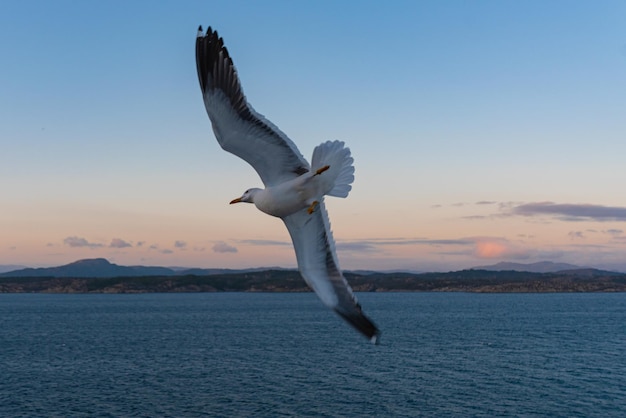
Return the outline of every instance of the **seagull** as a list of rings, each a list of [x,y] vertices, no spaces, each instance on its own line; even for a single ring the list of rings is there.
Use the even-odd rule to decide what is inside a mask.
[[[242,196],[232,200],[230,204],[242,202],[252,203],[262,212],[282,219],[290,234],[295,251],[300,274],[322,301],[372,342],[378,344],[380,332],[373,322],[363,314],[362,309],[340,269],[326,209],[324,203],[324,195],[347,198],[354,178],[353,159],[349,150],[342,141],[327,141],[316,147],[309,164],[292,141],[278,128],[263,116],[255,111],[247,101],[242,89],[237,72],[222,38],[210,26],[205,34],[200,25],[196,41],[196,60],[198,76],[204,102],[216,139],[222,148],[248,162],[260,176],[265,188],[252,188],[245,191]]]

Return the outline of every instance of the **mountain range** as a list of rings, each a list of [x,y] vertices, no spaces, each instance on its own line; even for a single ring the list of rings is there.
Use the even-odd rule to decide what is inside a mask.
[[[0,265],[0,274],[3,273],[18,270],[27,268],[26,266],[18,265]]]
[[[103,258],[79,260],[62,266],[43,268],[19,268],[15,270],[9,271],[2,269],[6,272],[0,274],[0,277],[55,277],[78,278],[102,278],[125,277],[160,276],[177,276],[192,275],[199,276],[236,273],[241,273],[268,270],[282,270],[281,268],[275,267],[265,267],[248,269],[194,268],[189,268],[183,269],[175,267],[174,268],[153,266],[123,266],[112,263]]]
[[[44,268],[24,268],[20,266],[0,266],[0,277],[55,277],[78,278],[102,278],[156,276],[180,276],[191,275],[200,276],[244,273],[268,270],[289,270],[276,267],[264,267],[248,269],[192,268],[185,269],[176,267],[140,266],[123,266],[112,263],[102,257],[93,259],[85,259],[61,266]],[[503,262],[492,265],[474,267],[472,270],[501,271],[509,271],[541,273],[584,271],[600,271],[570,264],[545,261],[529,264]],[[366,270],[368,271],[353,271],[352,273],[363,275],[374,274],[378,272]],[[10,271],[6,271],[12,267],[18,267]]]
[[[500,271],[516,271],[523,272],[546,273],[560,272],[574,270],[589,269],[589,267],[585,267],[564,263],[556,263],[549,261],[543,261],[529,264],[509,262],[502,262],[492,265],[472,267],[475,270]]]

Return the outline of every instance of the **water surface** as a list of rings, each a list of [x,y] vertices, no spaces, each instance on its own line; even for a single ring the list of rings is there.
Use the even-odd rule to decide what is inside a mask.
[[[0,416],[174,416],[339,416],[538,416],[587,417],[626,416],[626,294],[515,294],[391,293],[359,294],[363,307],[383,331],[381,345],[373,346],[322,305],[313,294],[202,293],[198,294],[86,295],[0,294]]]

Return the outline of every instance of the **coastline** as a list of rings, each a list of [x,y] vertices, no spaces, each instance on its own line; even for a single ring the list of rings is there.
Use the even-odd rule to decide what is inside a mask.
[[[455,272],[441,273],[378,273],[365,275],[350,273],[345,274],[346,278],[355,292],[459,292],[494,293],[626,292],[626,274],[597,271],[546,273],[536,273],[509,271],[464,270]],[[143,293],[196,292],[311,292],[297,271],[268,270],[249,273],[208,275],[116,277],[106,278],[64,277],[0,277],[0,293]]]

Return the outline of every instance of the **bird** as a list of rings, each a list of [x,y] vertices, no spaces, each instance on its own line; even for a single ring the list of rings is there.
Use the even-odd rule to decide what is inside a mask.
[[[251,188],[229,203],[252,203],[264,213],[282,219],[291,237],[296,256],[299,272],[309,287],[313,289],[323,303],[334,311],[373,343],[378,344],[380,332],[376,325],[366,316],[340,268],[328,215],[324,202],[324,195],[346,198],[349,194],[354,177],[354,167],[350,149],[341,141],[327,141],[315,147],[310,165],[292,141],[281,130],[253,108],[244,95],[237,71],[222,38],[209,26],[205,33],[200,25],[196,40],[196,62],[199,81],[205,107],[215,136],[221,148],[248,162],[256,170],[265,188]]]

